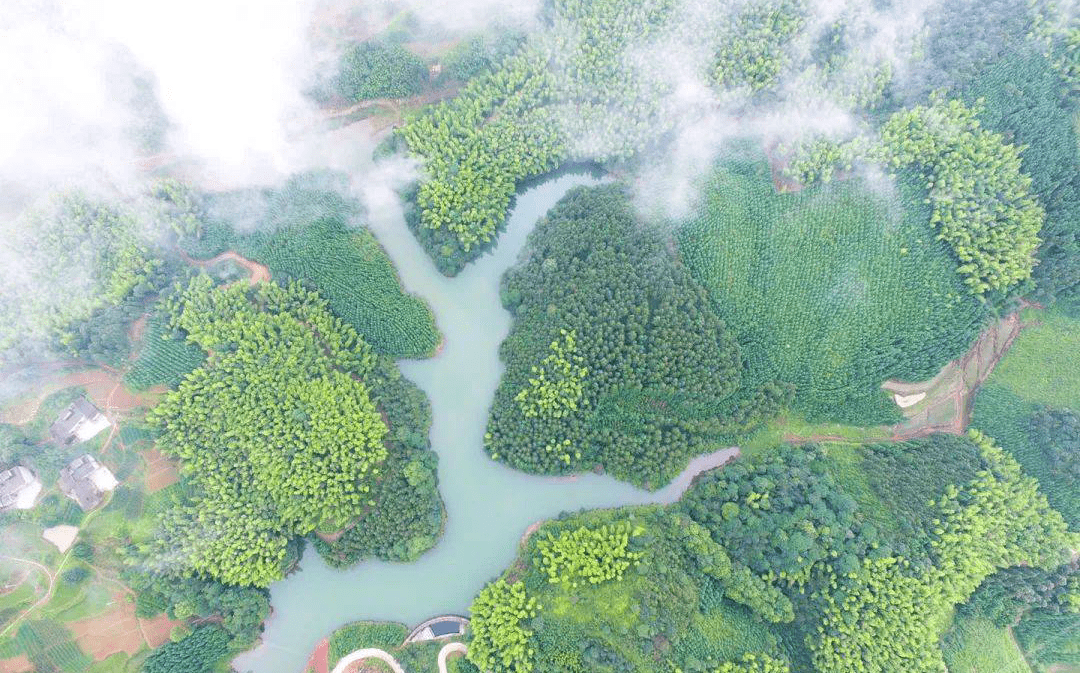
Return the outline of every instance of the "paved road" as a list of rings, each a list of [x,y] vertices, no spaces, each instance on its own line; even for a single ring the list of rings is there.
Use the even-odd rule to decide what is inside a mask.
[[[376,648],[366,648],[352,652],[341,659],[334,668],[332,673],[343,673],[350,664],[368,658],[376,658],[385,662],[393,669],[394,673],[406,673],[394,657],[384,650]],[[439,673],[447,673],[446,661],[449,654],[455,652],[465,653],[468,648],[461,642],[451,642],[442,647],[437,656]]]
[[[376,648],[366,648],[352,652],[341,659],[334,668],[332,673],[343,673],[349,665],[357,661],[369,658],[376,658],[381,660],[388,664],[395,673],[406,673],[397,660],[384,650]]]
[[[453,652],[460,652],[464,654],[467,650],[467,648],[463,643],[457,642],[447,643],[439,652],[437,660],[438,664],[439,673],[447,673],[446,662],[448,655]]]

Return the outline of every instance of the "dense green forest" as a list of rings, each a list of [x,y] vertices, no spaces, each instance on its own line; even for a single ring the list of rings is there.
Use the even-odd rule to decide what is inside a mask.
[[[427,407],[421,393],[411,394],[391,363],[377,356],[353,327],[332,315],[318,295],[295,284],[215,287],[209,276],[198,276],[170,301],[170,325],[213,356],[189,375],[150,412],[147,420],[161,431],[156,444],[164,453],[180,458],[189,498],[163,515],[160,541],[144,550],[146,562],[162,571],[205,576],[236,585],[265,586],[285,573],[289,548],[297,538],[318,530],[332,532],[368,519],[378,521],[382,512],[400,518],[408,515],[379,501],[385,493],[418,509],[405,553],[397,553],[387,531],[398,521],[385,525],[383,534],[370,534],[347,551],[354,560],[368,554],[411,559],[433,544],[442,521],[431,459],[425,459]]]
[[[691,456],[705,451],[719,440],[749,429],[789,399],[787,387],[766,382],[753,387],[746,385],[740,348],[730,330],[714,315],[706,292],[675,259],[668,240],[634,215],[627,192],[616,185],[571,191],[536,227],[527,244],[524,263],[505,274],[501,297],[516,319],[500,353],[508,366],[497,390],[484,443],[491,456],[524,471],[566,474],[595,466],[633,483],[657,489],[679,472]]]
[[[568,514],[544,525],[529,538],[516,564],[478,595],[472,607],[473,628],[468,658],[482,670],[513,672],[783,670],[853,671],[944,670],[938,636],[951,617],[953,606],[973,597],[965,611],[1006,602],[1013,587],[997,571],[1028,574],[1027,586],[1045,586],[1040,578],[1055,578],[1040,594],[1060,612],[1077,602],[1075,564],[1067,564],[1076,539],[1017,463],[980,432],[967,438],[934,436],[902,445],[881,445],[884,452],[916,452],[925,460],[911,471],[918,484],[897,492],[872,461],[838,471],[837,446],[779,446],[767,453],[706,475],[676,504]],[[902,530],[889,531],[876,527],[874,519],[908,515],[911,510],[926,512]]]

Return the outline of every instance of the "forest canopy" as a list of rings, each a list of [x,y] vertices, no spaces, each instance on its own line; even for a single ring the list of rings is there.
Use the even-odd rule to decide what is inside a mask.
[[[750,389],[742,383],[743,367],[739,347],[727,326],[718,320],[702,287],[676,262],[662,234],[637,218],[623,189],[614,185],[571,191],[530,234],[524,263],[505,274],[501,296],[516,320],[500,351],[508,367],[496,392],[484,445],[492,457],[527,471],[559,474],[599,466],[621,479],[656,489],[675,475],[692,455],[703,452],[713,441],[756,425],[788,398],[784,387],[766,384]]]
[[[172,301],[172,325],[212,355],[206,364],[193,372],[150,413],[149,420],[162,431],[157,443],[163,452],[180,459],[191,490],[191,504],[171,510],[164,517],[165,534],[153,554],[154,561],[168,569],[209,576],[231,584],[265,586],[282,576],[289,541],[320,528],[332,531],[378,505],[373,495],[388,460],[387,427],[374,400],[377,359],[368,344],[349,326],[328,312],[325,301],[296,284],[214,287],[208,276],[198,276]]]

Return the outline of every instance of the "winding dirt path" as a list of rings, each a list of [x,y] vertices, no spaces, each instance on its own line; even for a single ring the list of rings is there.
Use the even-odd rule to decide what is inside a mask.
[[[197,260],[191,257],[185,252],[180,249],[179,254],[189,264],[200,267],[209,267],[226,260],[235,262],[249,271],[249,284],[253,285],[259,282],[268,282],[271,278],[271,272],[267,266],[246,258],[231,250],[220,254],[208,260]]]
[[[53,573],[44,565],[32,560],[4,555],[0,559],[3,559],[32,566],[44,573],[49,580],[49,586],[44,596],[13,619],[0,633],[0,639],[6,635],[28,615],[33,611],[42,606],[48,603],[54,593],[56,585],[56,575]],[[63,563],[67,560],[66,554],[57,573],[63,568]]]

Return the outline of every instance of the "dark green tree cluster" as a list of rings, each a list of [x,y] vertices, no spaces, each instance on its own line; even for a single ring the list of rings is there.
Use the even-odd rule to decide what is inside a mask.
[[[377,361],[370,348],[352,328],[328,312],[325,301],[295,284],[285,288],[266,283],[249,288],[239,284],[216,289],[207,276],[198,276],[171,302],[172,326],[215,356],[191,374],[147,416],[162,432],[157,443],[164,453],[179,458],[192,489],[191,504],[170,510],[164,518],[165,534],[151,554],[151,563],[212,577],[231,584],[263,586],[282,576],[288,542],[317,528],[340,527],[379,504],[371,496],[388,456],[387,429],[373,398],[371,378]]]
[[[349,101],[383,98],[401,98],[417,94],[426,86],[428,71],[425,61],[399,44],[377,41],[368,41],[354,46],[347,50],[341,58],[335,88],[338,95]]]
[[[599,466],[621,479],[656,488],[672,478],[692,455],[701,452],[712,439],[753,424],[784,391],[771,389],[759,399],[741,387],[741,361],[737,344],[712,311],[702,288],[675,261],[662,235],[636,220],[624,190],[614,185],[570,192],[529,237],[526,262],[506,274],[503,285],[503,301],[516,320],[500,352],[508,367],[497,390],[484,445],[492,457],[529,472],[562,473]]]
[[[150,654],[143,666],[143,673],[203,673],[214,669],[217,663],[229,652],[228,635],[221,627],[214,625],[207,625],[196,628],[187,636],[177,642],[168,642]]]
[[[965,604],[958,607],[958,611],[963,614],[988,618],[994,625],[1002,628],[1016,625],[1024,619],[1034,616],[1035,612],[1054,615],[1080,612],[1080,585],[1080,565],[1075,559],[1066,564],[1052,570],[1030,567],[1019,567],[1000,570],[986,578]]]
[[[814,568],[824,564],[835,563],[841,573],[856,569],[858,555],[863,554],[877,542],[876,531],[857,516],[855,499],[843,492],[825,467],[826,459],[822,450],[817,446],[799,447],[786,446],[750,460],[737,462],[723,470],[707,473],[682,500],[681,505],[693,519],[709,530],[714,539],[744,564],[760,575],[792,584],[805,584]]]
[[[1028,430],[1032,441],[1042,449],[1052,469],[1064,479],[1080,479],[1080,416],[1070,410],[1058,410],[1045,408],[1039,410],[1031,419]]]

